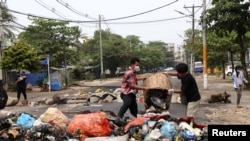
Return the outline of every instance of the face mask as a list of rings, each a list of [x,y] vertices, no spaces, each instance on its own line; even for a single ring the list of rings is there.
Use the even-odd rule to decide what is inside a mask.
[[[237,72],[240,72],[242,70],[237,70]]]
[[[139,66],[135,66],[135,71],[138,72],[140,71],[140,67]]]

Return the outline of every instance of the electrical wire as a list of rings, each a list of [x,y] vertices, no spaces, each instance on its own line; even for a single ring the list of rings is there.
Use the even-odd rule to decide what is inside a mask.
[[[62,21],[76,23],[94,23],[96,24],[100,22],[98,21],[84,21],[68,20],[64,20],[60,19],[52,18],[41,16],[30,14],[25,13],[21,12],[20,12],[6,8],[8,10],[11,12],[18,14],[24,15],[27,16],[39,18],[44,19],[51,20]],[[109,21],[109,24],[136,24],[147,23],[158,22],[162,22],[172,20],[178,19],[186,17],[188,17],[188,14],[187,16],[177,17],[166,19],[154,20],[150,21],[146,21],[132,22],[121,22],[119,23],[120,22],[113,23],[115,22],[111,23]],[[103,20],[106,21],[108,20]]]
[[[157,20],[147,21],[131,22],[109,22],[109,24],[139,24],[146,23],[144,24],[149,23],[162,22],[167,21],[179,19],[184,18],[189,16],[187,15],[183,16],[177,17],[172,18],[164,19]]]
[[[88,18],[92,20],[97,20],[97,18],[94,18],[88,15],[89,14],[84,14],[78,11],[71,6],[67,3],[61,0],[56,0],[58,3],[64,6],[68,9],[74,13],[84,17]]]
[[[59,13],[57,12],[55,8],[50,7],[46,4],[40,0],[39,1],[37,0],[34,1],[36,2],[40,5],[49,10],[60,17],[66,20],[66,18]]]
[[[5,8],[11,12],[13,12],[19,14],[30,16],[40,18],[51,20],[55,20],[68,22],[81,23],[96,23],[100,22],[98,20],[88,21],[80,20],[82,21],[77,20],[79,21],[75,20],[65,20],[53,18],[48,18],[43,16],[39,16],[31,14],[24,14],[24,13],[13,10],[7,8]],[[116,18],[110,19],[106,19],[103,21],[111,21],[125,19],[141,15],[157,10],[163,8],[172,4],[178,1],[179,0],[175,0],[175,1],[162,6],[158,7],[154,9],[139,13],[140,14],[136,14],[128,16]],[[159,21],[161,20],[156,20]]]
[[[9,22],[11,22],[17,25],[22,27],[23,29],[27,29],[27,27],[19,23],[12,20]]]
[[[118,18],[108,19],[104,21],[109,21],[118,20],[125,19],[137,16],[152,12],[163,8],[175,3],[175,2],[179,1],[177,0],[174,1],[169,3],[154,9],[143,12],[136,14],[128,16]]]
[[[51,7],[50,7],[45,3],[40,0],[39,1],[39,2],[36,0],[35,0],[38,4],[49,10],[57,15],[65,20],[68,20],[66,17],[61,14],[60,15],[60,11],[59,13],[55,8]],[[90,26],[84,25],[80,23],[79,24],[85,27],[89,27],[93,28],[93,26]]]

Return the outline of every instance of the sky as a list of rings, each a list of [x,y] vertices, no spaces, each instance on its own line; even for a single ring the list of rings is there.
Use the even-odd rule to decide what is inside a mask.
[[[192,6],[195,6],[194,10],[195,22],[195,29],[202,29],[199,24],[200,16],[203,10],[202,4],[203,0],[87,0],[15,0],[6,0],[6,6],[10,9],[24,14],[12,12],[10,13],[16,17],[16,22],[26,27],[32,23],[25,14],[28,14],[48,18],[65,20],[76,21],[84,21],[84,23],[79,23],[73,22],[69,24],[73,26],[77,25],[81,28],[82,34],[88,37],[93,37],[93,33],[100,28],[98,23],[100,15],[102,20],[101,23],[101,29],[105,30],[109,29],[112,33],[120,35],[124,38],[129,35],[134,35],[139,37],[139,39],[145,43],[152,41],[161,41],[166,43],[183,44],[184,35],[184,31],[192,28],[192,17],[190,16],[192,13]],[[95,22],[88,22],[90,21],[97,21]],[[180,14],[181,11],[184,14]],[[210,0],[207,1],[208,4]]]

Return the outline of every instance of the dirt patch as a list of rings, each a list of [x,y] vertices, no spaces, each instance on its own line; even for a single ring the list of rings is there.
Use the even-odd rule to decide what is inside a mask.
[[[232,81],[229,79],[224,80],[219,78],[219,77],[212,76],[208,77],[208,89],[204,89],[202,76],[196,76],[196,79],[199,86],[202,97],[202,100],[199,111],[197,115],[197,119],[208,124],[250,124],[250,110],[249,99],[250,101],[249,89],[244,89],[240,104],[243,108],[237,108],[236,105],[236,92],[234,91]],[[214,103],[208,103],[207,100],[211,95],[225,92],[225,91],[230,95],[229,99],[231,100],[231,103],[218,102]]]

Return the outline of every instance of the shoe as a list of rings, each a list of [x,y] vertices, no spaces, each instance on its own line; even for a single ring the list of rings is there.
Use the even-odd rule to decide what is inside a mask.
[[[242,106],[238,105],[237,104],[237,108],[244,108]]]

